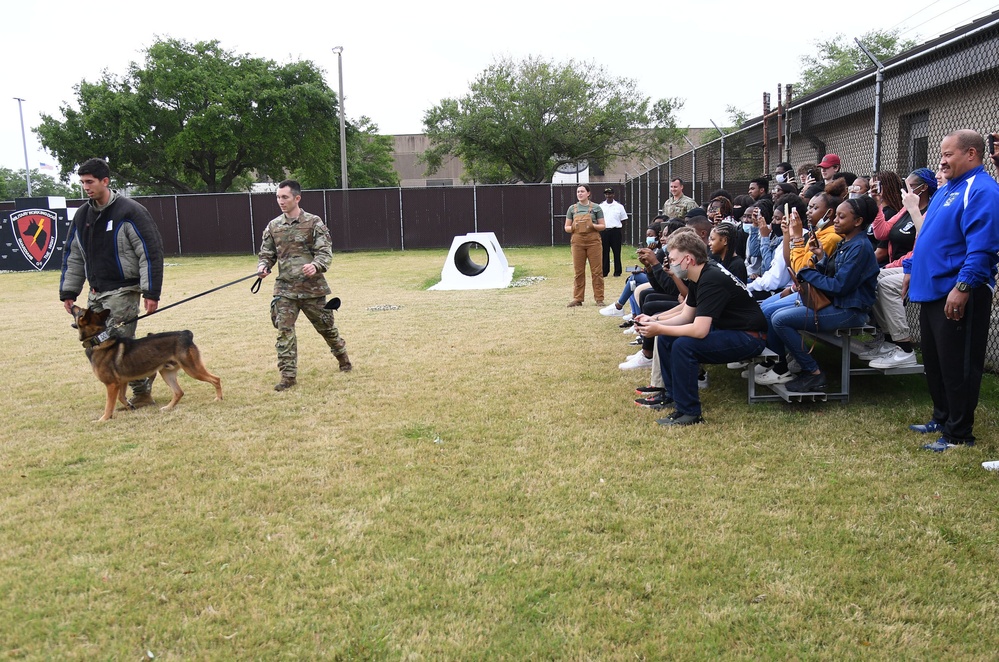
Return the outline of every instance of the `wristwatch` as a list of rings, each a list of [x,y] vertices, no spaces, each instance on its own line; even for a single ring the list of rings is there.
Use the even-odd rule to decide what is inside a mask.
[[[969,292],[972,288],[968,283],[960,281],[956,283],[955,288],[960,292],[965,293]]]

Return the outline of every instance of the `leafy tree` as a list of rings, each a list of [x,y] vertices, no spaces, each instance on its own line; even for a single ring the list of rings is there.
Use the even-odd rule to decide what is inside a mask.
[[[82,198],[82,189],[59,181],[48,175],[39,173],[36,169],[31,169],[32,197],[61,196],[69,198]],[[0,200],[10,200],[21,197],[27,197],[27,186],[24,168],[17,171],[0,167]]]
[[[852,39],[847,39],[843,34],[838,34],[831,40],[815,42],[815,54],[801,57],[802,66],[801,81],[795,88],[796,97],[804,95],[848,77],[873,66],[870,60]],[[900,38],[898,29],[884,31],[880,30],[869,31],[858,38],[881,62],[917,45],[915,41]]]
[[[449,155],[462,159],[469,179],[490,183],[517,181],[532,182],[549,181],[557,166],[586,160],[604,170],[617,158],[655,154],[680,135],[672,113],[683,105],[679,99],[663,99],[655,103],[640,93],[634,80],[614,78],[601,66],[572,60],[561,64],[535,56],[519,61],[508,58],[498,59],[474,80],[468,93],[459,99],[446,98],[424,114],[424,126],[433,147],[422,155],[429,175],[438,170]]]
[[[392,136],[378,135],[378,127],[369,117],[363,116],[354,123],[348,121],[346,125],[347,161],[347,172],[349,188],[396,187],[400,185],[398,174],[394,168],[392,156],[394,142]],[[292,170],[293,176],[298,179],[304,188],[323,188],[329,186],[326,182],[335,181],[339,187],[340,171],[340,155],[338,151],[326,164],[326,172],[310,172],[303,170]]]
[[[78,109],[66,104],[62,106],[63,121],[46,116],[36,131],[43,145],[64,164],[80,163],[93,156],[107,157],[116,181],[127,182],[145,192],[218,192],[244,188],[256,178],[284,179],[288,171],[297,172],[314,187],[336,187],[339,181],[339,125],[336,96],[324,81],[321,70],[308,61],[279,65],[273,61],[224,51],[217,41],[193,43],[168,38],[148,48],[142,67],[132,62],[126,75],[119,77],[106,72],[96,84],[83,81],[76,87]]]

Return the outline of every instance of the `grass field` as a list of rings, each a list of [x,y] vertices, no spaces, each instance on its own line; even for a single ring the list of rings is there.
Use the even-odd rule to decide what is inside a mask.
[[[543,283],[500,291],[428,292],[422,288],[438,274],[446,251],[336,255],[330,284],[345,303],[336,317],[355,367],[345,375],[304,318],[299,323],[299,386],[279,394],[268,305],[271,281],[254,297],[245,282],[140,322],[140,333],[191,328],[210,370],[222,377],[226,400],[216,403],[210,386],[181,376],[186,395],[173,413],[148,408],[96,425],[105,399],[57,297],[57,272],[0,274],[7,391],[0,455],[0,655],[12,659],[659,659],[758,658],[994,659],[999,645],[999,475],[981,470],[981,461],[998,458],[995,376],[986,376],[976,429],[979,445],[934,455],[905,426],[929,419],[930,405],[922,377],[858,377],[850,405],[747,405],[745,382],[722,366],[710,367],[711,388],[703,393],[706,424],[678,430],[660,430],[655,413],[633,406],[633,389],[649,376],[616,368],[631,349],[614,320],[599,316],[594,304],[568,310],[571,272],[568,249],[506,249],[518,275],[545,276]],[[168,259],[162,305],[254,272],[255,258]],[[153,394],[164,403],[168,388],[158,379]],[[608,301],[622,284],[608,280]]]

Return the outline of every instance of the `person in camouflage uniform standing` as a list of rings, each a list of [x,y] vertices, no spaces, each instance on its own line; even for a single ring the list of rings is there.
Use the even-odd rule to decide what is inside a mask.
[[[271,319],[278,332],[276,346],[281,380],[274,388],[280,392],[295,385],[297,376],[297,343],[295,324],[300,311],[304,313],[317,331],[325,340],[338,360],[340,371],[350,371],[352,366],[346,351],[346,345],[334,323],[333,311],[325,309],[326,297],[331,292],[323,274],[328,270],[332,260],[332,244],[329,232],[321,218],[300,209],[301,185],[293,179],[280,182],[277,191],[277,202],[283,213],[268,224],[263,234],[258,266],[258,277],[265,278],[276,262],[279,269],[271,305]]]

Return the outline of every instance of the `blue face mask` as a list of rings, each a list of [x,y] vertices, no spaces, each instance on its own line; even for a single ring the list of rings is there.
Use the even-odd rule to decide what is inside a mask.
[[[749,234],[754,224],[750,223],[743,223],[743,229],[746,234]]]
[[[651,247],[651,246],[655,245],[656,241],[656,237],[646,237],[646,242],[647,246]]]

